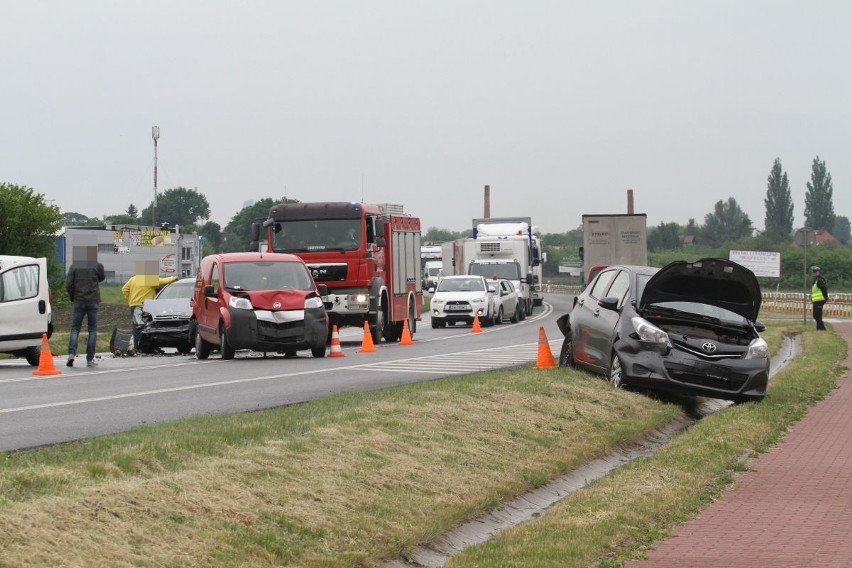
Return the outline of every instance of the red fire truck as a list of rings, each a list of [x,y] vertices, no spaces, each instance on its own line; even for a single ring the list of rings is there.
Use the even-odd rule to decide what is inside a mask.
[[[252,226],[252,246],[272,252],[292,253],[302,258],[308,266],[316,283],[327,285],[328,295],[323,298],[329,317],[329,338],[332,326],[362,326],[368,321],[373,342],[378,344],[382,338],[389,342],[399,341],[402,335],[404,322],[408,322],[410,334],[414,334],[422,309],[420,246],[421,227],[419,218],[404,213],[400,205],[382,205],[353,202],[322,202],[318,203],[284,203],[272,206],[267,220]]]

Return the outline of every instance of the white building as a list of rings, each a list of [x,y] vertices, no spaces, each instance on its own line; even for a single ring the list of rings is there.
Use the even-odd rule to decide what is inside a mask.
[[[107,283],[123,283],[136,274],[137,261],[156,261],[160,264],[160,276],[194,277],[202,255],[202,239],[197,233],[185,234],[180,232],[179,227],[155,229],[154,227],[134,225],[107,225],[103,227],[66,227],[64,237],[64,257],[66,274],[74,259],[74,248],[82,246],[97,246],[98,254],[98,261],[104,265]]]

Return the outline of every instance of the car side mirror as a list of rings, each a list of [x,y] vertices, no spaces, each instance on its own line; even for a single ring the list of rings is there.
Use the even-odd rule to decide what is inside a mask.
[[[598,303],[601,308],[614,311],[618,310],[619,299],[614,297],[606,297],[601,299]]]
[[[211,285],[206,285],[203,289],[204,296],[214,298],[216,297],[216,292],[213,286]]]

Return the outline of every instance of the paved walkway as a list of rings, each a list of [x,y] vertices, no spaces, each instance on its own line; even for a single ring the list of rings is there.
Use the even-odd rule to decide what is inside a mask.
[[[734,485],[695,519],[676,528],[671,538],[659,543],[646,560],[626,563],[629,568],[694,567],[758,568],[769,567],[852,567],[852,370],[847,370],[828,397],[811,408],[803,419],[792,426],[779,445],[750,462],[750,472],[741,475]],[[852,322],[833,323],[834,330],[852,346]],[[845,365],[852,369],[852,356],[847,356]]]

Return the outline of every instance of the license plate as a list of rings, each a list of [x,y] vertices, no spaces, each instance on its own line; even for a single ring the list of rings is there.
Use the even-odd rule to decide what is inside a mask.
[[[470,311],[470,310],[469,306],[463,305],[447,305],[445,309],[447,310],[445,311]]]

